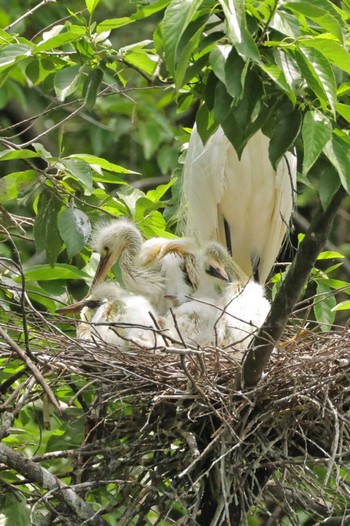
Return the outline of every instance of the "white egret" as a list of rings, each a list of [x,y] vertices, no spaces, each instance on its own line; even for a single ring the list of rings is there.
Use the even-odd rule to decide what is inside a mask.
[[[124,349],[134,345],[139,345],[146,348],[152,348],[164,345],[164,341],[160,335],[156,333],[156,325],[157,315],[150,303],[145,297],[128,292],[115,283],[105,282],[95,286],[90,294],[86,299],[58,310],[58,312],[69,313],[80,313],[81,322],[78,326],[77,337],[81,339],[101,341],[112,344]]]
[[[184,167],[182,196],[180,210],[180,230],[183,235],[194,237],[201,244],[208,240],[215,240],[226,246],[241,269],[250,277],[254,275],[260,283],[265,283],[279,252],[289,224],[294,205],[296,186],[296,157],[287,152],[274,171],[268,156],[269,140],[260,130],[249,140],[240,159],[220,126],[204,146],[195,126],[190,139]]]
[[[161,250],[170,240],[165,238],[153,238],[144,242],[140,230],[128,219],[122,218],[110,223],[98,225],[94,232],[92,239],[92,248],[100,254],[100,261],[92,284],[100,283],[113,265],[119,261],[123,281],[126,288],[134,293],[144,295],[160,313],[165,313],[168,307],[166,296],[171,296],[179,294],[183,295],[191,293],[193,288],[192,284],[186,280],[182,266],[182,257],[170,254],[161,261],[158,257]]]

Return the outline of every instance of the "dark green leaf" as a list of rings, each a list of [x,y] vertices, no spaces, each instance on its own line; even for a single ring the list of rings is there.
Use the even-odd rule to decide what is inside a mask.
[[[203,104],[199,109],[196,116],[196,123],[198,132],[201,138],[204,145],[210,137],[214,132],[217,129],[218,125],[214,120],[212,113],[213,112],[209,112],[205,104]]]
[[[57,222],[60,235],[65,243],[69,260],[71,260],[84,246],[90,237],[91,231],[91,224],[89,219],[84,212],[76,208],[70,207],[62,210],[58,217],[58,222]]]
[[[80,154],[76,153],[66,158],[67,159],[72,159],[86,161],[93,169],[99,167],[104,170],[116,173],[129,174],[138,174],[140,173],[128,169],[116,164],[112,163],[107,160],[97,156],[88,154]]]
[[[94,68],[89,74],[85,81],[84,88],[85,107],[88,111],[92,110],[95,104],[96,99],[99,87],[102,81],[103,77],[103,71],[99,68]]]
[[[58,255],[61,251],[62,245],[57,226],[57,217],[61,207],[61,203],[55,196],[45,189],[44,189],[40,195],[38,205],[38,210],[34,225],[34,237],[38,252],[39,251],[46,250],[47,259],[52,267],[56,261]]]
[[[338,190],[340,186],[340,179],[338,173],[332,165],[328,165],[327,167],[323,169],[319,175],[319,180],[318,191],[323,209],[326,210],[328,207],[333,197]]]
[[[331,123],[327,117],[319,112],[315,111],[310,111],[305,114],[303,123],[302,132],[304,150],[303,169],[304,176],[306,175],[317,159],[325,146],[332,136],[332,127]]]
[[[215,91],[214,115],[215,122],[219,124],[223,122],[227,116],[230,111],[230,109],[232,102],[232,98],[227,92],[225,85],[219,81],[217,84]]]
[[[244,82],[243,74],[245,67],[245,63],[237,52],[235,48],[232,48],[226,60],[225,65],[224,78],[223,82],[225,83],[227,91],[233,98],[239,98],[241,94]]]
[[[12,490],[8,490],[4,493],[0,496],[1,522],[2,526],[28,526],[31,522],[31,516],[30,509],[26,502],[26,500],[20,492]]]
[[[211,52],[209,57],[209,61],[216,76],[224,84],[226,80],[225,65],[226,67],[226,60],[230,52],[231,48],[230,46],[218,45]]]
[[[283,156],[292,146],[300,130],[302,120],[302,116],[298,108],[293,109],[290,105],[286,105],[284,113],[276,125],[273,131],[269,146],[269,158],[274,168],[275,168]]]

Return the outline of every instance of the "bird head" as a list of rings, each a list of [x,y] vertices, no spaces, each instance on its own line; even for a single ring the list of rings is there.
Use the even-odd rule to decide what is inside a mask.
[[[216,242],[208,242],[204,250],[203,258],[204,262],[204,269],[207,274],[227,282],[240,281],[238,282],[244,283],[248,281],[248,279],[238,265],[233,260],[226,248],[225,248],[220,244]]]
[[[125,254],[132,258],[136,257],[142,245],[142,236],[138,228],[130,221],[124,218],[110,223],[97,225],[92,236],[91,243],[92,249],[100,254],[100,261],[93,280],[93,286],[101,282],[114,264]]]
[[[57,313],[66,314],[79,314],[85,309],[91,312],[95,312],[104,302],[112,302],[120,299],[128,293],[118,285],[116,283],[108,282],[104,282],[96,285],[92,290],[88,297],[80,301],[55,310]]]

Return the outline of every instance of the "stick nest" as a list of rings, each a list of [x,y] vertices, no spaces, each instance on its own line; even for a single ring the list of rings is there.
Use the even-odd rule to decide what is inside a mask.
[[[339,512],[350,497],[344,465],[349,451],[350,422],[348,416],[350,397],[350,337],[347,331],[317,334],[291,326],[282,345],[274,353],[259,385],[253,389],[235,390],[235,379],[242,358],[231,351],[212,348],[191,350],[184,347],[150,350],[135,348],[123,351],[100,342],[88,343],[69,337],[55,325],[35,315],[30,319],[30,348],[38,368],[53,391],[58,394],[61,385],[68,385],[75,393],[63,411],[80,404],[85,422],[85,437],[80,447],[66,454],[75,458],[71,475],[78,491],[93,492],[96,487],[108,486],[111,500],[100,512],[119,510],[119,524],[209,524],[203,517],[211,517],[210,525],[227,524],[228,519],[245,522],[251,505],[266,515],[279,506],[293,524],[301,524],[296,511],[305,509],[317,520]],[[13,318],[5,328],[23,348],[23,334],[17,321]],[[36,459],[50,466],[54,453]],[[11,360],[15,356],[10,345],[2,345]],[[20,390],[17,398],[13,396],[13,406],[19,403]],[[32,393],[33,399],[39,395],[37,390]]]

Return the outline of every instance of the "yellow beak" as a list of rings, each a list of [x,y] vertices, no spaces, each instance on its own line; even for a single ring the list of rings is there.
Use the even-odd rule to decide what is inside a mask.
[[[103,281],[106,275],[111,268],[112,266],[112,260],[110,254],[106,254],[102,256],[100,256],[100,260],[94,277],[93,279],[92,286],[93,287],[97,284]]]

